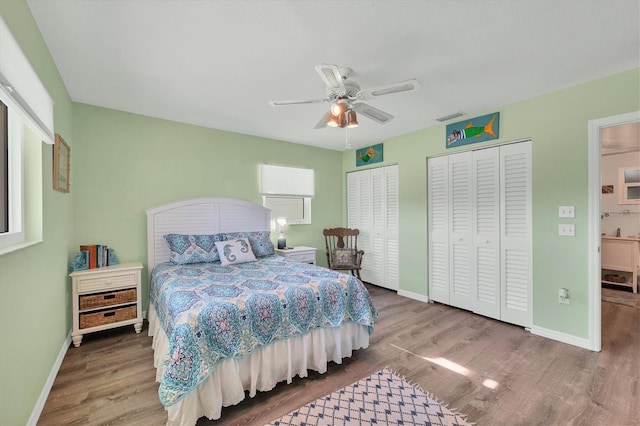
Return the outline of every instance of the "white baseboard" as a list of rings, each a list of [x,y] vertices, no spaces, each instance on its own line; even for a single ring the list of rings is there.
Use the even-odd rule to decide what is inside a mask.
[[[557,331],[535,326],[531,326],[531,334],[537,335],[568,344],[590,350],[592,350],[589,340],[590,339],[582,338]]]
[[[71,329],[63,343],[57,358],[53,365],[47,381],[46,381],[39,397],[27,423],[28,426],[35,426],[38,421],[57,375],[67,351],[71,344]]]
[[[427,303],[429,300],[428,296],[399,289],[397,293],[398,295],[419,301]]]

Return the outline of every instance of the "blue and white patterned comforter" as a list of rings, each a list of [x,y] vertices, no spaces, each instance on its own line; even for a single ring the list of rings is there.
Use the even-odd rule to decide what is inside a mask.
[[[160,401],[166,406],[173,405],[210,375],[223,359],[243,357],[272,342],[300,335],[322,327],[336,327],[352,322],[368,326],[370,334],[377,319],[377,312],[365,287],[353,277],[313,265],[294,262],[278,256],[269,256],[254,262],[223,266],[218,263],[206,263],[186,265],[159,264],[154,269],[150,286],[150,300],[169,340],[169,353],[165,363],[165,372],[159,388]]]

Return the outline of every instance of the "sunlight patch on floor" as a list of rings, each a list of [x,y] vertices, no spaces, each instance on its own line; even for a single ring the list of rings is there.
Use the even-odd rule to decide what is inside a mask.
[[[391,343],[388,343],[393,347],[417,357],[442,367],[461,375],[472,378],[478,376],[475,372],[463,366],[443,357],[431,358],[422,356]],[[500,384],[494,380],[487,378],[485,378],[482,383],[483,386],[492,389],[496,389]]]

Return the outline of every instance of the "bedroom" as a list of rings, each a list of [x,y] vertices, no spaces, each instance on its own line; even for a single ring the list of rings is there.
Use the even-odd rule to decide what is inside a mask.
[[[317,148],[153,118],[72,101],[42,39],[27,3],[20,1],[0,2],[0,12],[54,99],[56,132],[65,136],[72,149],[71,193],[64,194],[51,190],[51,149],[43,148],[42,168],[44,223],[44,243],[0,257],[0,331],[2,342],[0,423],[24,424],[32,414],[70,331],[70,282],[66,272],[69,259],[79,244],[100,240],[116,249],[121,260],[145,260],[145,209],[168,201],[204,195],[241,198],[257,202],[257,165],[263,162],[313,168],[322,184],[317,186],[313,207],[314,222],[309,226],[292,226],[287,236],[291,243],[323,247],[321,228],[345,220],[343,184],[344,173],[355,169],[354,150],[340,151]],[[634,69],[621,69],[591,81],[575,81],[572,87],[487,111],[500,110],[503,118],[501,141],[531,137],[535,143],[534,156],[534,325],[583,342],[588,338],[588,259],[586,254],[587,204],[587,122],[591,120],[640,110],[637,60]],[[426,235],[426,157],[444,152],[444,125],[436,125],[384,141],[385,164],[400,163],[401,286],[406,293],[426,296],[426,239],[414,235]],[[576,239],[562,239],[557,236],[557,205],[576,205]],[[557,289],[569,283],[572,291],[572,305],[564,306],[557,304]],[[178,165],[188,165],[171,174],[161,170]],[[224,184],[229,178],[238,183],[232,186]],[[309,68],[309,79],[317,78]]]

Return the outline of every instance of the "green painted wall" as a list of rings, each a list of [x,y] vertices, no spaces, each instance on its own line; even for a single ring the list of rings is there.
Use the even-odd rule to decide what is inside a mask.
[[[588,121],[594,119],[640,110],[640,70],[636,69],[490,111],[480,112],[477,116],[496,111],[500,111],[500,142],[532,138],[533,239],[533,301],[534,325],[586,339],[588,335],[587,226],[588,186]],[[399,168],[400,254],[400,289],[423,295],[428,295],[426,157],[445,153],[445,123],[384,141],[384,164],[397,163]],[[556,235],[560,221],[557,216],[559,205],[576,205],[576,235],[573,239]],[[343,154],[343,168],[344,172],[355,170],[355,149]],[[567,287],[572,297],[572,305],[561,305],[556,301],[559,287]],[[484,145],[478,144],[448,151],[454,152]]]
[[[52,147],[43,145],[42,165],[44,226],[44,243],[0,257],[0,425],[24,424],[31,414],[70,328],[70,281],[67,275],[68,262],[80,243],[104,243],[115,248],[122,261],[140,260],[146,263],[145,209],[163,202],[197,196],[231,196],[258,202],[258,163],[268,163],[313,168],[316,172],[316,196],[312,202],[313,224],[289,227],[288,242],[319,247],[318,261],[325,265],[321,229],[344,222],[344,172],[356,169],[354,151],[342,153],[156,119],[71,102],[60,77],[24,0],[0,1],[0,13],[55,101],[55,127],[72,148],[71,194],[65,194],[52,190]],[[534,325],[585,338],[587,334],[587,120],[640,110],[640,70],[637,69],[497,109],[501,112],[501,142],[531,137],[533,141],[533,191]],[[426,157],[444,153],[445,125],[440,125],[384,141],[385,164],[399,163],[400,190],[401,290],[427,295]],[[576,205],[576,238],[557,237],[557,205]],[[557,289],[562,286],[571,289],[572,305],[557,305]]]
[[[291,225],[286,235],[289,245],[306,245],[318,247],[318,263],[326,265],[322,228],[340,225],[342,218],[342,194],[338,189],[342,184],[341,153],[334,151],[205,128],[81,104],[74,104],[74,138],[77,142],[74,152],[74,203],[75,225],[73,241],[75,245],[101,243],[114,248],[121,262],[139,260],[146,264],[146,209],[167,202],[186,198],[212,196],[239,198],[261,204],[262,199],[259,193],[259,164],[266,163],[315,169],[316,194],[312,201],[312,225]],[[146,300],[148,288],[146,277],[143,283],[143,296]]]
[[[37,401],[70,329],[70,283],[67,276],[67,265],[71,249],[71,240],[73,228],[73,193],[67,194],[52,190],[52,145],[42,145],[42,159],[41,170],[29,175],[25,179],[42,179],[43,234],[44,242],[0,257],[0,425],[18,425],[26,423]],[[0,1],[0,13],[55,103],[55,128],[65,139],[73,151],[75,146],[72,136],[72,103],[26,3],[21,1]],[[72,172],[71,183],[72,189],[75,181]]]

